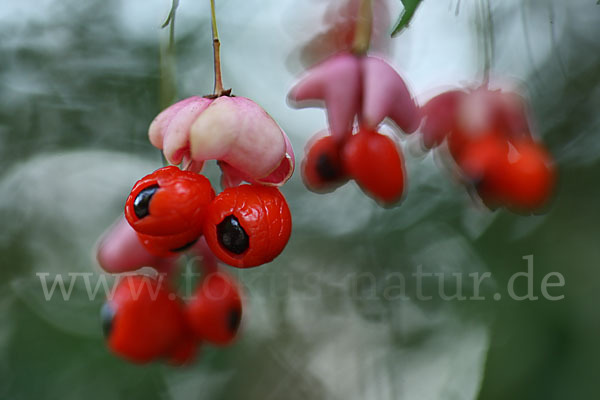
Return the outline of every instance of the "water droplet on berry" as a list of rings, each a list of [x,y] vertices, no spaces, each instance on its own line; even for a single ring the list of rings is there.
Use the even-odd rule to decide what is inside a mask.
[[[149,214],[149,204],[152,197],[158,189],[160,187],[157,185],[153,185],[146,188],[139,192],[134,201],[134,211],[136,216],[141,219]]]
[[[219,242],[222,247],[231,252],[238,255],[244,253],[249,247],[249,238],[247,234],[240,224],[236,216],[230,215],[217,225],[217,237]]]

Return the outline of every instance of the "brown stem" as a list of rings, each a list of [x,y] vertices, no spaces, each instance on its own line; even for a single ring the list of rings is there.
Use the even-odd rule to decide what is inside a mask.
[[[212,30],[213,44],[214,66],[215,81],[213,95],[215,97],[219,97],[225,95],[229,95],[232,89],[224,90],[222,80],[221,68],[220,53],[220,43],[217,26],[215,10],[215,0],[210,0],[211,6],[211,18]]]
[[[370,45],[373,18],[372,11],[372,0],[361,0],[358,13],[352,50],[353,53],[359,55],[366,54]]]

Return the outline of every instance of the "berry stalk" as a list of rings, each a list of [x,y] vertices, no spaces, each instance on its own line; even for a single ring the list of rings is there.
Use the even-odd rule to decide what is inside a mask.
[[[361,55],[366,54],[370,45],[373,18],[372,9],[372,0],[361,0],[359,8],[357,21],[355,31],[354,39],[352,47],[352,51],[354,54]]]
[[[214,97],[219,97],[225,95],[229,95],[231,90],[224,90],[222,80],[221,68],[220,53],[220,42],[218,32],[215,10],[215,0],[210,0],[211,8],[211,18],[212,30],[213,44],[214,66],[215,81],[213,93]]]

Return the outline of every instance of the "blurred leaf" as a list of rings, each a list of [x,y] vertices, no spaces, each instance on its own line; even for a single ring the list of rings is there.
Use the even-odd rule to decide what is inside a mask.
[[[401,0],[404,7],[404,9],[398,20],[391,33],[392,37],[400,33],[404,28],[408,26],[415,13],[417,8],[422,0]]]

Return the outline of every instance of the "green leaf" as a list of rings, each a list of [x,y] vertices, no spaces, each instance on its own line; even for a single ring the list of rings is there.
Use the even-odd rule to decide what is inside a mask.
[[[392,31],[391,36],[393,37],[400,33],[405,27],[407,27],[414,15],[417,8],[422,1],[423,0],[401,0],[404,7],[404,9]]]

